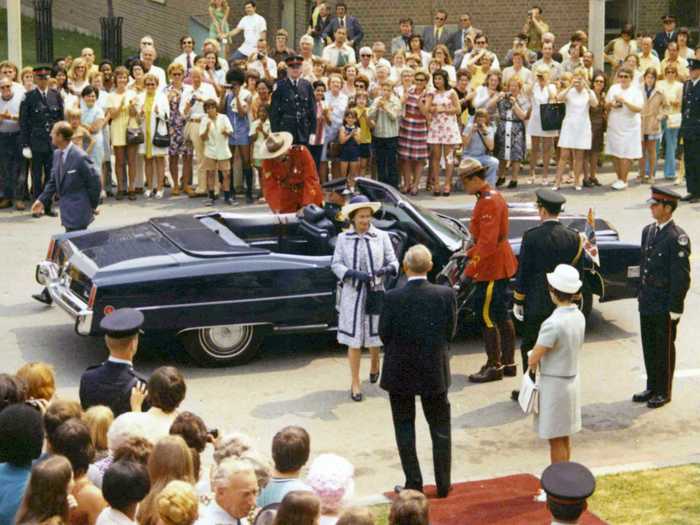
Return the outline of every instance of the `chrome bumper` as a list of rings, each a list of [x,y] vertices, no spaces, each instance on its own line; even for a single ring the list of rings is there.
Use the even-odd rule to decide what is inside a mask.
[[[58,265],[51,261],[43,261],[37,265],[35,272],[35,278],[38,283],[45,286],[53,301],[75,321],[75,331],[80,335],[90,335],[93,318],[93,313],[84,301],[70,290],[70,277],[66,276],[61,276]]]

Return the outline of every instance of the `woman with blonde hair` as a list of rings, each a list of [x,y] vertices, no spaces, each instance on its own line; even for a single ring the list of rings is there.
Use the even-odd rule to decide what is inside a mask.
[[[68,88],[71,93],[77,97],[81,95],[83,88],[89,85],[88,76],[88,69],[86,61],[82,58],[75,58],[73,61],[67,74],[68,80]]]
[[[27,389],[27,399],[42,399],[48,401],[52,399],[55,393],[55,376],[53,367],[49,364],[42,362],[29,362],[23,366],[17,371],[16,376],[25,382]]]
[[[128,194],[129,200],[136,200],[135,188],[138,145],[127,143],[127,129],[132,121],[136,118],[138,114],[135,107],[136,93],[128,88],[129,72],[126,68],[121,66],[114,69],[115,89],[109,96],[107,106],[108,111],[107,118],[110,122],[110,133],[115,159],[115,172],[117,183],[117,191],[116,200],[122,200]]]
[[[161,199],[164,195],[165,161],[170,143],[170,139],[167,126],[170,113],[170,104],[165,94],[159,88],[159,79],[153,74],[149,73],[144,76],[144,85],[145,91],[139,95],[137,103],[140,113],[141,121],[144,133],[144,142],[139,147],[139,153],[144,155],[146,184],[148,188],[143,197],[148,198],[152,196],[157,199]],[[163,144],[155,144],[154,139],[163,138],[167,142]]]
[[[656,175],[657,153],[658,143],[662,136],[661,123],[661,117],[665,99],[663,93],[657,89],[657,70],[653,67],[649,67],[644,73],[642,88],[644,102],[641,113],[642,125],[642,134],[641,139],[642,155],[639,161],[639,181],[643,183],[653,183]]]
[[[540,105],[555,101],[557,89],[549,80],[550,75],[548,66],[541,64],[535,69],[535,81],[529,92],[531,100],[531,114],[527,126],[527,133],[531,138],[531,153],[529,158],[530,174],[530,182],[535,183],[535,171],[540,155],[540,148],[542,149],[543,171],[542,184],[548,185],[549,162],[554,142],[559,133],[557,130],[543,130],[541,123]]]
[[[435,46],[432,52],[432,59],[437,61],[439,66],[438,69],[441,69],[447,72],[449,81],[449,86],[455,85],[456,81],[456,71],[452,63],[451,57],[448,49],[443,43]]]
[[[88,426],[90,433],[91,440],[95,449],[95,462],[104,459],[109,454],[108,439],[107,437],[109,429],[114,420],[114,416],[112,410],[108,407],[101,405],[96,405],[88,409],[85,413],[83,419]]]
[[[54,455],[44,461],[38,462],[33,466],[24,496],[14,521],[18,525],[33,525],[41,523],[57,516],[66,525],[69,520],[69,514],[71,507],[75,506],[75,501],[70,494],[73,482],[73,474],[70,462],[64,456]]]
[[[171,435],[163,438],[157,442],[149,459],[148,468],[151,484],[151,489],[140,505],[137,515],[137,520],[140,525],[158,525],[158,511],[157,500],[160,493],[172,480],[181,480],[191,485],[194,481],[194,473],[192,457],[192,453],[183,438]]]
[[[198,498],[194,489],[189,483],[178,480],[173,480],[166,485],[156,498],[156,505],[159,518],[163,525],[192,525],[198,518]]]
[[[683,83],[678,80],[678,68],[673,64],[668,64],[663,71],[662,79],[658,80],[656,84],[656,89],[664,95],[664,99],[661,116],[662,132],[662,140],[664,144],[664,177],[668,180],[673,180],[676,176],[676,153],[682,117],[681,111],[681,107],[683,92]]]

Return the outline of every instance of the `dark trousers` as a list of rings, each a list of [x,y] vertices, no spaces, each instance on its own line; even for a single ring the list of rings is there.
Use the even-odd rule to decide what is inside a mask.
[[[53,151],[41,152],[32,150],[31,179],[32,177],[32,197],[36,200],[42,192],[51,175],[53,155]],[[51,208],[50,204],[46,207],[47,211]]]
[[[0,195],[4,198],[21,200],[23,197],[23,192],[24,182],[21,169],[21,152],[19,144],[19,132],[14,133],[0,133]]]
[[[432,396],[421,396],[421,402],[424,414],[429,426],[433,447],[433,460],[436,483],[438,494],[446,494],[451,484],[451,428],[450,405],[446,392]],[[415,396],[411,395],[404,395],[390,392],[389,395],[397,445],[403,470],[406,478],[405,488],[422,491],[423,481],[416,450],[415,425],[415,417],[416,413]]]
[[[695,196],[700,196],[700,137],[688,138],[684,137],[684,155],[685,175],[688,193]]]
[[[676,356],[675,341],[678,321],[671,321],[668,313],[651,315],[640,315],[641,334],[643,351],[647,380],[647,389],[658,395],[671,398],[673,377],[674,373]]]
[[[318,173],[320,169],[322,158],[322,154],[324,146],[323,144],[319,145],[309,145],[307,146],[311,154],[315,164]]]
[[[394,187],[398,187],[399,181],[397,166],[397,157],[398,137],[383,138],[377,137],[373,137],[373,148],[375,153],[377,165],[377,175],[379,180]]]
[[[534,316],[531,318],[526,318],[521,327],[522,336],[521,341],[521,354],[523,366],[523,374],[528,368],[528,358],[527,353],[534,348],[542,323],[546,320],[548,316]]]

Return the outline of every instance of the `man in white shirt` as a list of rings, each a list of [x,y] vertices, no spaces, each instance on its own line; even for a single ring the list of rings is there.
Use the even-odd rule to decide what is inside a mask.
[[[214,491],[214,499],[206,507],[200,507],[199,518],[194,525],[250,525],[247,517],[251,510],[255,507],[258,490],[257,480],[253,466],[245,460],[231,458],[224,461],[217,467],[212,480],[212,487]]]
[[[257,71],[260,75],[260,77],[270,82],[274,82],[277,78],[277,65],[275,61],[268,56],[268,46],[265,38],[259,38],[257,45],[257,53],[252,53],[248,58],[247,71]]]
[[[641,49],[639,55],[639,70],[643,73],[649,68],[654,68],[659,75],[660,73],[660,59],[654,54],[653,47],[653,42],[652,38],[647,36],[642,38],[640,43]]]
[[[167,84],[167,79],[165,71],[160,67],[155,65],[156,51],[154,47],[145,49],[142,53],[142,61],[144,68],[144,74],[154,74],[158,80],[158,90],[164,89]]]
[[[18,90],[14,92],[12,81],[6,77],[1,77],[0,82],[0,159],[4,160],[0,164],[0,209],[10,208],[15,200],[17,205],[21,201],[24,184],[21,175],[21,155],[19,141],[20,132],[19,121],[20,106],[25,94]]]
[[[203,82],[203,71],[195,66],[191,71],[192,91],[182,95],[180,103],[180,111],[188,120],[185,130],[185,134],[192,142],[195,152],[197,184],[196,192],[191,189],[191,181],[184,179],[184,192],[191,197],[206,197],[206,171],[203,164],[204,158],[204,144],[199,134],[199,125],[205,114],[203,102],[211,98],[218,102],[218,97],[213,86]]]
[[[348,64],[356,64],[356,59],[354,49],[346,43],[346,29],[343,27],[339,27],[335,32],[335,39],[333,43],[325,47],[322,54],[322,58],[332,67],[339,67],[341,68]]]
[[[376,66],[380,65],[384,65],[390,68],[392,64],[390,61],[385,58],[386,49],[386,45],[380,41],[375,41],[372,46],[372,55],[373,53],[372,63]]]
[[[550,81],[554,82],[560,78],[563,72],[562,63],[556,62],[553,58],[554,47],[552,42],[544,42],[542,45],[542,58],[536,62],[534,64],[532,68],[534,70],[541,64],[547,67],[550,71]]]
[[[478,63],[482,56],[486,55],[491,56],[492,61],[491,68],[492,71],[500,71],[500,64],[496,55],[488,49],[488,38],[486,34],[482,33],[478,33],[474,41],[474,47],[470,54],[464,55],[460,68],[469,69],[471,65],[475,65]]]
[[[192,36],[188,35],[181,37],[180,42],[182,53],[175,58],[173,62],[181,64],[185,70],[185,78],[188,78],[191,70],[194,66],[194,61],[196,54],[194,51],[195,40]]]
[[[229,39],[237,35],[238,33],[243,32],[244,40],[240,47],[235,51],[231,57],[231,61],[238,60],[247,59],[250,54],[256,52],[257,47],[257,43],[260,38],[266,38],[266,21],[263,17],[256,13],[256,2],[249,0],[244,5],[245,15],[240,20],[236,28],[229,32],[228,37]]]

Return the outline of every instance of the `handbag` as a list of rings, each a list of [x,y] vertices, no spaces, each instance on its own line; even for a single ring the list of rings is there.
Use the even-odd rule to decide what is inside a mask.
[[[680,113],[672,113],[674,114],[669,114],[667,118],[667,127],[670,128],[674,129],[682,127],[681,126],[682,118],[682,114]]]
[[[170,143],[170,132],[168,123],[167,119],[161,119],[160,117],[156,117],[156,120],[154,134],[152,140],[153,146],[161,148],[169,147]]]
[[[127,128],[126,133],[126,139],[127,145],[139,145],[145,142],[144,132],[141,126],[138,127],[131,127]]]
[[[540,111],[541,127],[543,131],[551,131],[560,130],[562,125],[566,110],[566,107],[564,103],[546,103],[540,105]]]
[[[518,403],[525,414],[537,413],[539,406],[539,388],[537,382],[533,380],[530,373],[524,373],[522,379],[519,396],[518,397]]]

